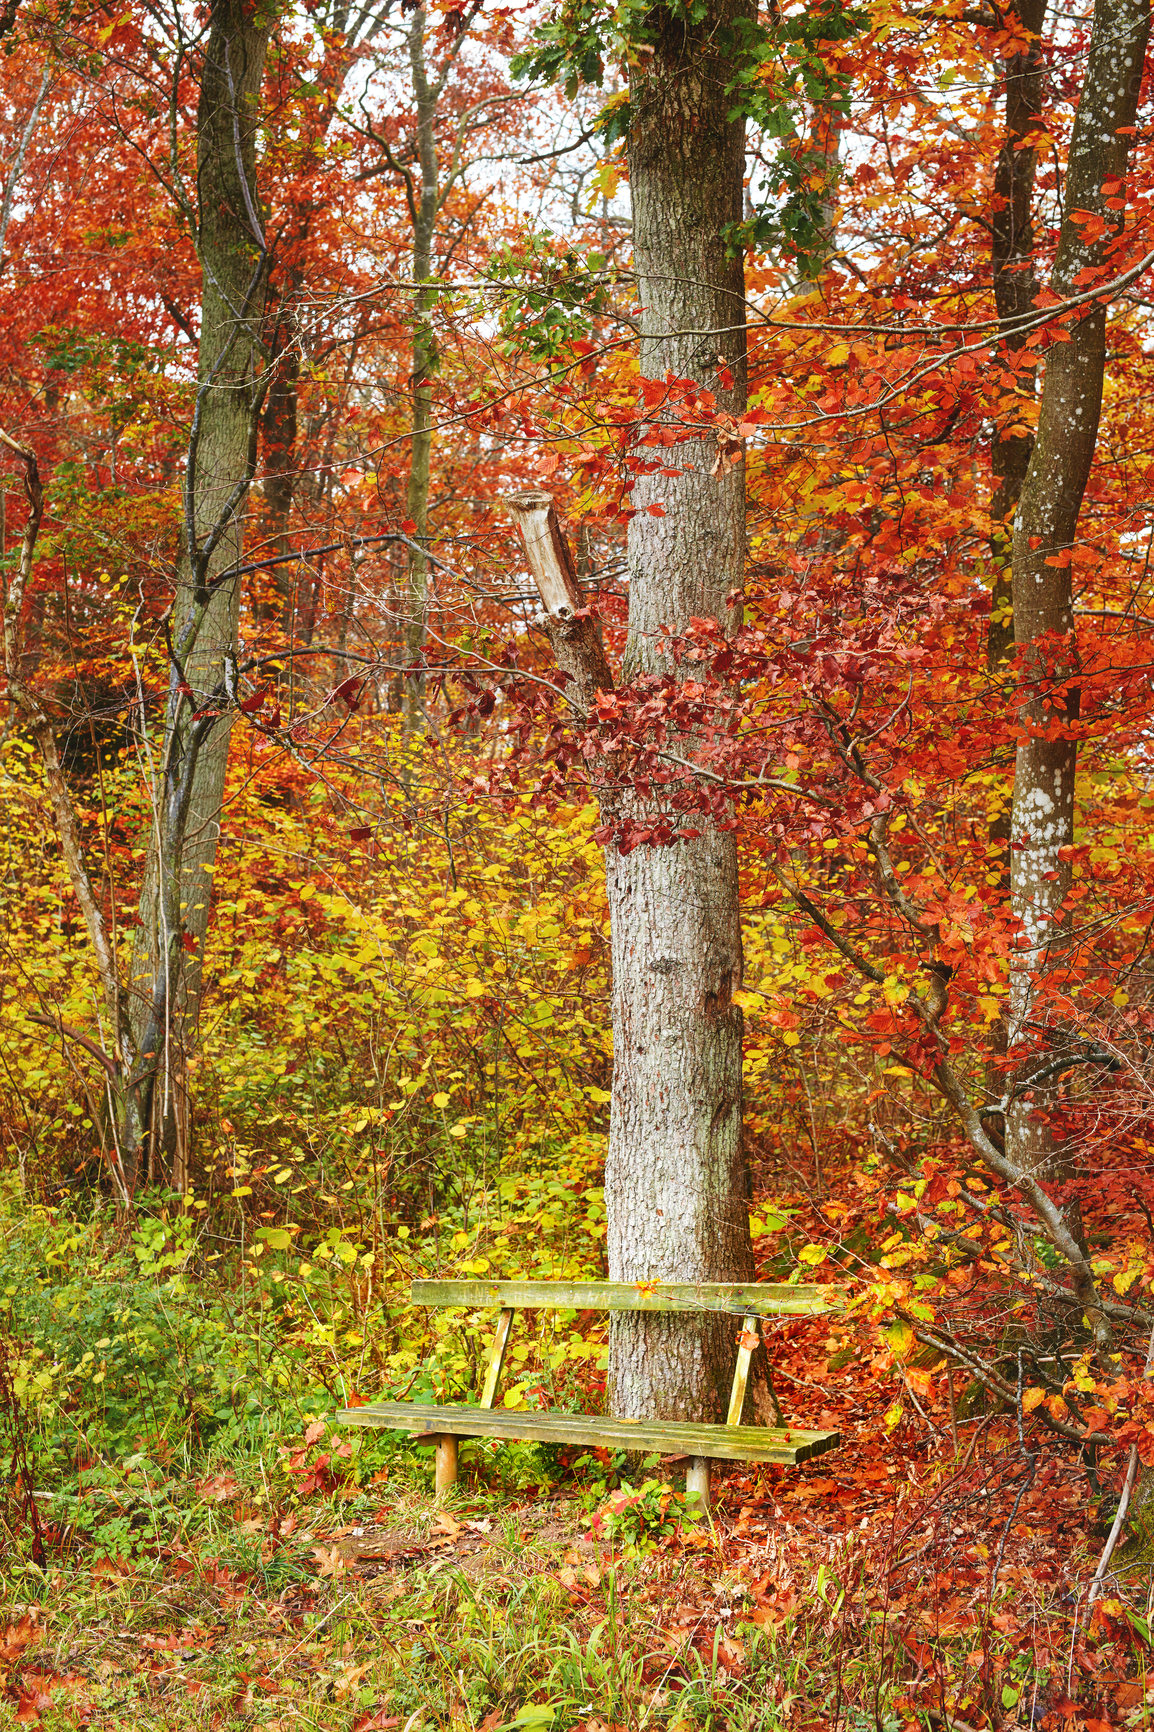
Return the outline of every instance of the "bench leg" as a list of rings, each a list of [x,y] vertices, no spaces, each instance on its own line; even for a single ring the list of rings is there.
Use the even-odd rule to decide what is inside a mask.
[[[439,1495],[445,1493],[457,1482],[457,1457],[458,1449],[456,1436],[451,1434],[440,1434],[436,1439],[435,1491]]]
[[[693,1457],[686,1471],[686,1493],[687,1499],[697,1498],[702,1507],[708,1509],[710,1502],[710,1467],[708,1457]]]

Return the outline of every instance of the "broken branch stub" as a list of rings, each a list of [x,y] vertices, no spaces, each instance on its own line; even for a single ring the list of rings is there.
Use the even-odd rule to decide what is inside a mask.
[[[566,698],[582,720],[586,718],[599,691],[612,692],[614,683],[596,618],[584,609],[572,555],[559,522],[552,496],[542,491],[527,491],[510,496],[506,502],[517,523],[529,568],[546,612],[546,622],[558,670],[567,677]]]
[[[507,502],[516,519],[533,579],[550,618],[559,623],[567,622],[581,607],[580,591],[572,555],[559,522],[552,497],[543,491],[525,491],[509,497]]]

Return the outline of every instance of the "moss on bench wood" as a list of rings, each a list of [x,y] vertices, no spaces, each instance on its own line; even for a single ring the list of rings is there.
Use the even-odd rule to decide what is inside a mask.
[[[590,1281],[489,1281],[473,1280],[413,1280],[411,1291],[411,1303],[433,1308],[498,1306],[511,1309],[559,1309],[650,1312],[717,1311],[745,1315],[817,1315],[843,1308],[844,1302],[835,1288],[825,1286],[760,1283],[753,1284],[633,1283]]]
[[[705,1425],[674,1421],[633,1421],[581,1414],[504,1409],[490,1410],[468,1405],[431,1406],[420,1404],[383,1402],[341,1411],[336,1417],[340,1424],[406,1431],[420,1435],[490,1436],[504,1441],[519,1440],[560,1443],[736,1460],[796,1463],[839,1446],[840,1433],[734,1425]]]

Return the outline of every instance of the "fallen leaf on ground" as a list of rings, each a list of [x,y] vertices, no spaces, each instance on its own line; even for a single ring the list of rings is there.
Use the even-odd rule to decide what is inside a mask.
[[[0,1637],[0,1663],[10,1663],[16,1660],[36,1636],[37,1628],[35,1621],[29,1614],[24,1614],[18,1623],[7,1626]]]

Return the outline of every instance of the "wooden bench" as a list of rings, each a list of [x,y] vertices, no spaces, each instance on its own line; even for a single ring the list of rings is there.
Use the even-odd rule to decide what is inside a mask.
[[[757,1343],[756,1320],[771,1316],[815,1315],[841,1308],[836,1291],[818,1286],[524,1281],[489,1282],[474,1280],[412,1282],[412,1304],[429,1307],[501,1308],[478,1406],[383,1402],[341,1411],[336,1417],[341,1424],[406,1431],[436,1443],[436,1491],[445,1492],[457,1479],[457,1438],[476,1436],[584,1445],[689,1457],[686,1491],[709,1503],[709,1458],[796,1463],[838,1446],[840,1433],[742,1425],[741,1420],[752,1352]],[[554,1411],[493,1407],[514,1313],[522,1308],[645,1312],[712,1311],[743,1318],[726,1424],[633,1420]]]

